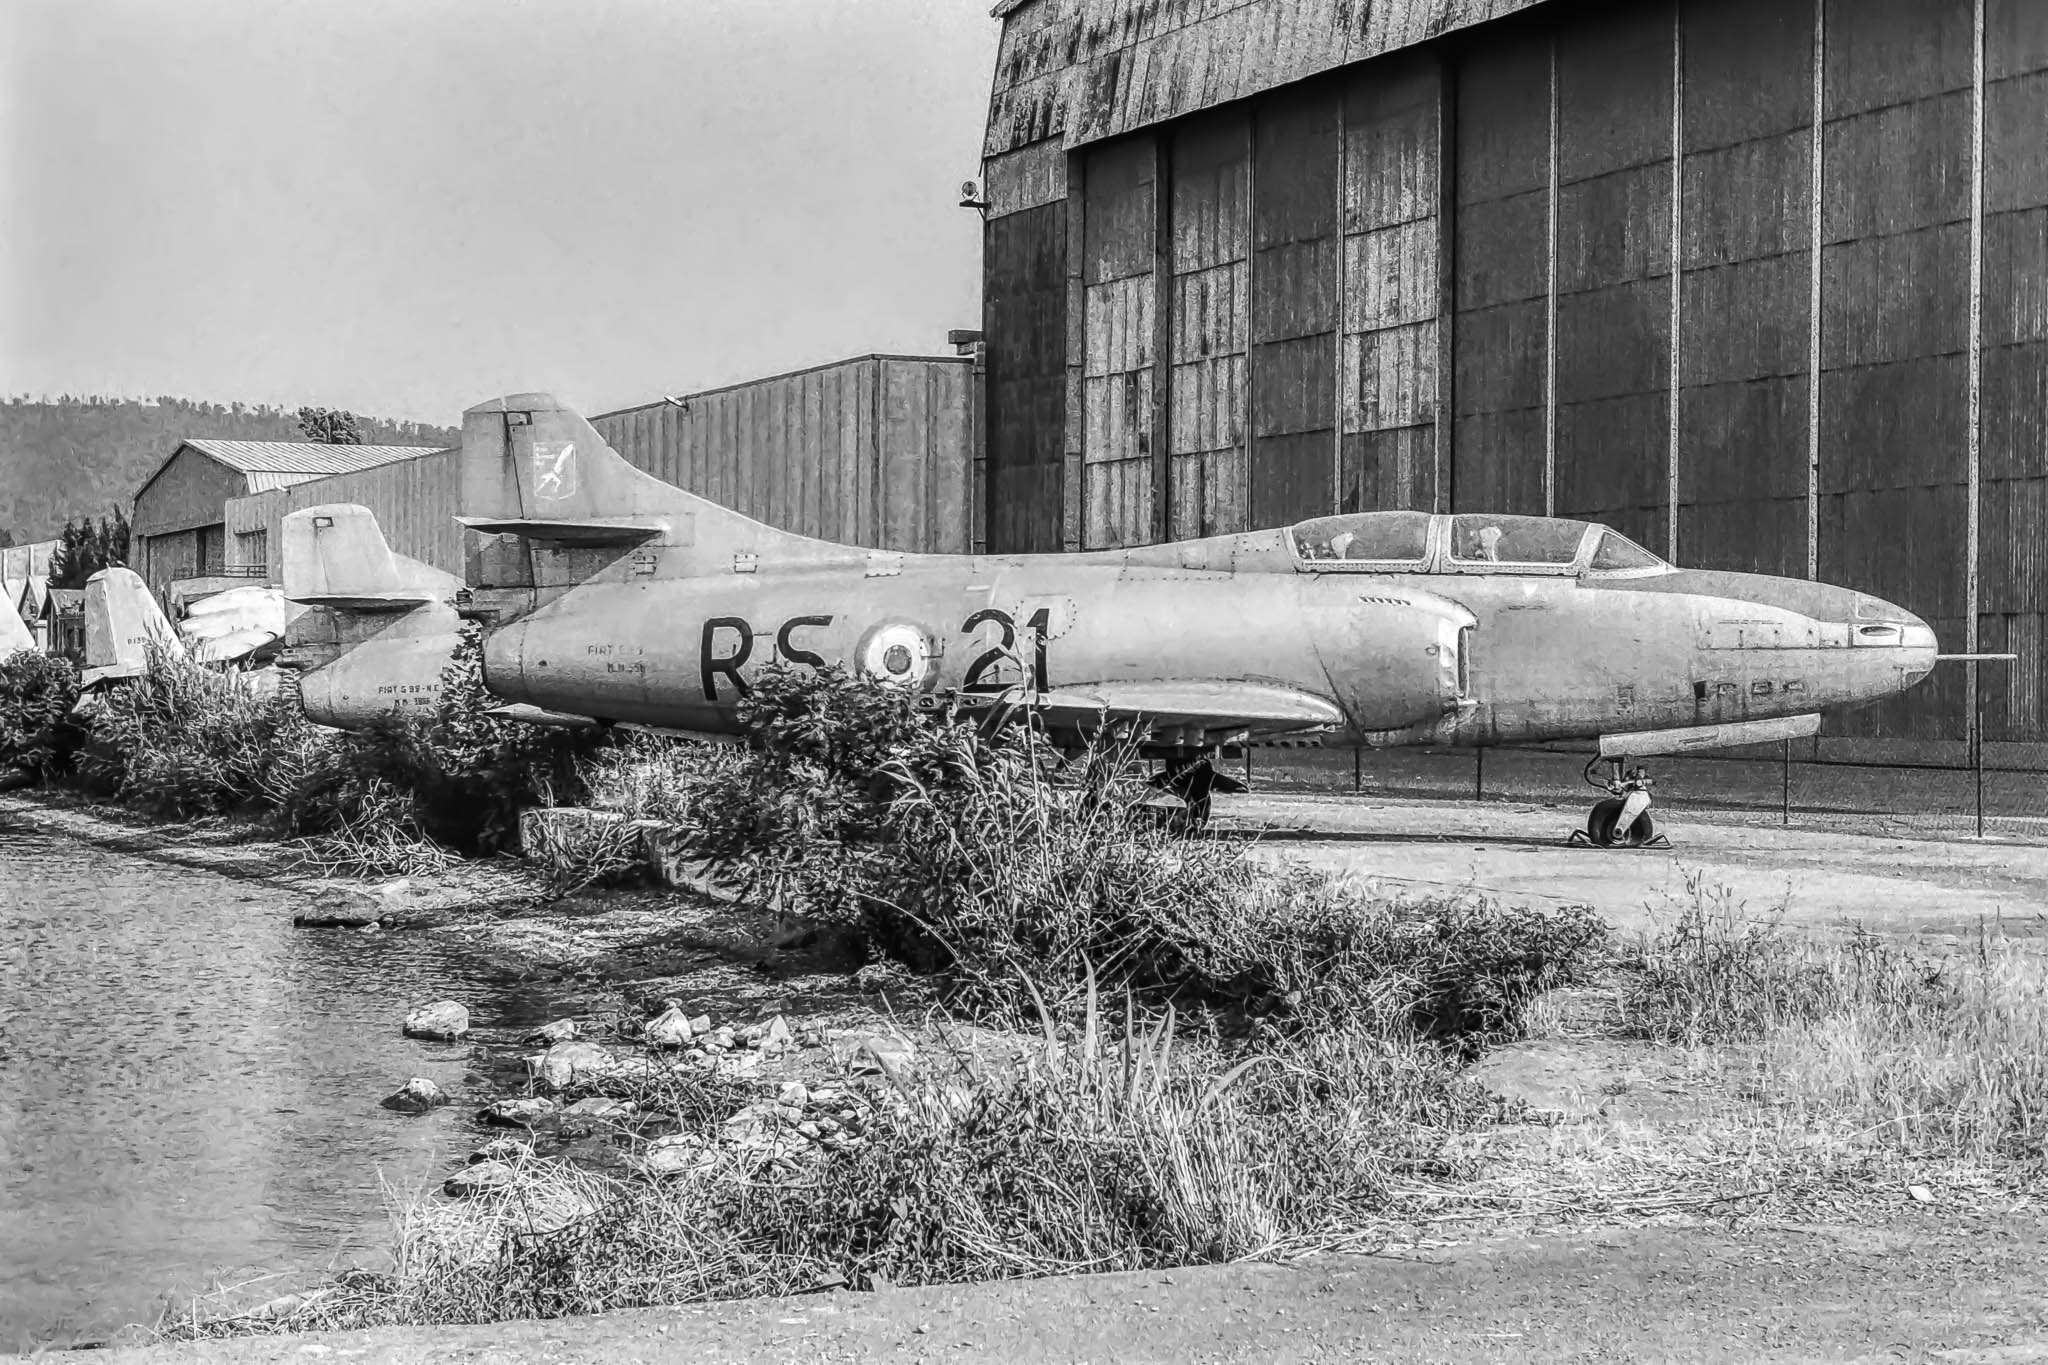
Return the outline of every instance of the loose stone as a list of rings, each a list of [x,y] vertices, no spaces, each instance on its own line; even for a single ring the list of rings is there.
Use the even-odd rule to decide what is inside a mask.
[[[469,1012],[459,1002],[443,1000],[417,1009],[408,1014],[402,1030],[406,1036],[435,1041],[456,1041],[469,1030]]]
[[[555,1113],[556,1107],[553,1101],[542,1097],[525,1097],[500,1100],[479,1113],[478,1120],[482,1123],[501,1126],[529,1127]]]
[[[662,1176],[679,1174],[716,1164],[716,1157],[699,1138],[688,1134],[676,1134],[657,1139],[649,1144],[641,1159],[641,1169],[649,1175]]]
[[[400,1089],[380,1102],[382,1107],[401,1113],[422,1113],[449,1103],[449,1098],[432,1079],[416,1077],[408,1080]]]
[[[517,1160],[530,1154],[531,1148],[527,1142],[511,1137],[499,1137],[471,1152],[467,1160],[472,1165],[482,1162],[508,1162]]]
[[[691,1022],[678,1007],[672,1006],[646,1024],[643,1031],[643,1041],[652,1046],[667,1048],[680,1048],[687,1044],[695,1031]]]
[[[442,1187],[445,1194],[457,1198],[470,1197],[506,1187],[516,1179],[516,1172],[512,1166],[501,1161],[487,1160],[467,1167],[448,1178]]]
[[[547,1023],[526,1036],[523,1041],[530,1046],[547,1047],[574,1039],[579,1035],[579,1026],[574,1019],[559,1019]]]
[[[618,1060],[594,1043],[573,1040],[552,1046],[544,1053],[526,1059],[530,1070],[541,1085],[560,1091],[580,1082],[589,1082],[616,1073],[619,1069]]]

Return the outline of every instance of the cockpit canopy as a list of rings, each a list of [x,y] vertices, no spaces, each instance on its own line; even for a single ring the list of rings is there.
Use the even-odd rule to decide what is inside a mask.
[[[1299,523],[1288,531],[1300,570],[1311,572],[1348,571],[1385,573],[1640,574],[1670,571],[1670,565],[1610,528],[1584,521],[1531,516],[1470,513],[1443,515],[1397,510],[1330,516]]]

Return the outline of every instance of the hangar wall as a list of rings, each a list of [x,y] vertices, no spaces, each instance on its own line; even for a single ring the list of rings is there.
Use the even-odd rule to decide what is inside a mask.
[[[1025,0],[1007,15],[986,154],[991,549],[1092,548],[1274,525],[1335,509],[1407,506],[1549,512],[1598,518],[1688,565],[1819,577],[1868,589],[1922,614],[1949,650],[2016,650],[2020,664],[1980,670],[1986,741],[2048,743],[2048,6],[2033,0],[1563,0],[1491,9],[1432,0],[1364,6],[1253,0],[1238,11],[1285,12],[1266,57],[1176,4],[1137,8],[1121,0]],[[1955,665],[1900,699],[1829,720],[1846,753],[1867,739],[1891,757],[1968,740],[1971,668]]]

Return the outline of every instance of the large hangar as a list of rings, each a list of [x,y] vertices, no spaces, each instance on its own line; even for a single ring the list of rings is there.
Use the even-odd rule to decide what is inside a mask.
[[[2007,0],[1006,0],[984,157],[988,526],[997,552],[1110,547],[1275,525],[1335,510],[1405,507],[1550,513],[1598,518],[1687,565],[1817,577],[1862,587],[1927,618],[1949,650],[2016,651],[2018,666],[1982,669],[1983,737],[1993,749],[2048,741],[2048,5]],[[1953,758],[1970,738],[1969,669],[1955,666],[1898,700],[1829,721],[1835,752]]]

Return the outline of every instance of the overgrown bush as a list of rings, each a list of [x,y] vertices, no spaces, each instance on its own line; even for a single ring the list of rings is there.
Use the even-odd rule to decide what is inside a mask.
[[[317,838],[360,840],[372,827],[397,827],[463,853],[489,854],[516,846],[520,811],[535,805],[574,804],[583,797],[586,760],[610,742],[600,731],[537,726],[499,719],[486,713],[500,703],[482,687],[480,632],[469,624],[444,670],[439,700],[429,715],[394,717],[363,731],[336,738],[323,763],[307,772],[281,805],[284,822],[291,831]]]
[[[1184,837],[1143,804],[1151,792],[1135,752],[1110,742],[1067,755],[1025,727],[995,729],[919,709],[902,690],[828,670],[766,669],[743,710],[749,748],[682,781],[675,815],[699,847],[736,865],[757,894],[793,912],[857,929],[876,950],[949,975],[985,1002],[1021,1006],[1027,979],[1059,1007],[1077,998],[1091,969],[1106,983],[1166,997],[1184,996],[1311,1020],[1372,1023],[1386,1030],[1472,1037],[1514,1032],[1522,1003],[1539,991],[1577,978],[1605,949],[1606,927],[1587,911],[1557,914],[1448,903],[1391,905],[1322,874],[1259,863],[1239,839]]]
[[[220,672],[178,657],[153,652],[147,672],[98,694],[75,768],[85,789],[151,814],[173,818],[250,812],[263,813],[279,809],[325,760],[327,746],[293,698],[254,691],[244,675]]]
[[[23,768],[41,781],[66,771],[84,735],[70,717],[78,695],[77,672],[67,659],[25,649],[0,660],[0,769]]]

